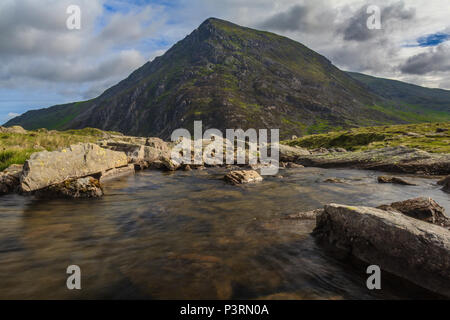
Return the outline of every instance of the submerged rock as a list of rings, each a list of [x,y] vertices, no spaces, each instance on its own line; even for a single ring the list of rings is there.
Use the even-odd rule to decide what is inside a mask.
[[[397,211],[387,211],[375,208],[361,207],[353,207],[335,204],[325,205],[324,211],[317,216],[314,234],[317,239],[346,251],[368,264],[378,265],[384,270],[406,279],[429,290],[450,298],[450,232],[444,228],[416,219],[407,216]]]
[[[128,162],[126,154],[122,152],[118,152],[102,148],[95,144],[88,143],[69,146],[59,151],[50,152],[46,151],[35,153],[31,155],[30,159],[26,161],[21,178],[21,187],[23,191],[29,192],[45,188],[49,186],[61,183],[67,180],[82,177],[96,175],[100,176],[101,173],[113,168],[127,166]]]
[[[90,176],[82,178],[75,179],[71,179],[59,184],[53,185],[35,192],[35,195],[40,198],[97,198],[103,196],[103,191],[100,182],[96,179]]]
[[[341,179],[333,177],[334,178],[328,178],[325,180],[323,181],[326,183],[343,183],[345,182]]]
[[[420,197],[422,198],[409,199],[409,200],[391,203],[390,205],[382,205],[377,208],[388,211],[394,211],[399,212],[408,216],[444,227],[450,227],[450,218],[446,216],[444,207],[442,207],[431,198]]]
[[[317,215],[323,212],[324,209],[317,209],[309,211],[296,213],[295,214],[291,214],[285,217],[285,219],[294,220],[300,219],[301,220],[311,220],[316,219]]]
[[[379,176],[377,180],[378,180],[379,183],[387,183],[398,184],[403,185],[416,186],[416,184],[409,182],[401,178],[393,176]]]
[[[259,173],[253,170],[235,170],[237,171],[232,171],[225,175],[224,180],[229,183],[237,185],[238,184],[242,184],[259,182],[263,180]]]
[[[450,193],[450,175],[444,178],[439,181],[438,180],[438,185],[442,185],[443,186],[442,190],[445,192]]]

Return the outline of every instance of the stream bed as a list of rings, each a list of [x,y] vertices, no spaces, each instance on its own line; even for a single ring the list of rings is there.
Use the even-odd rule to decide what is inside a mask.
[[[435,179],[405,177],[419,186],[407,186],[376,183],[379,172],[359,170],[306,168],[280,170],[281,177],[266,177],[262,183],[242,186],[227,185],[220,179],[226,171],[216,168],[187,172],[179,171],[172,173],[156,171],[145,171],[109,182],[105,187],[105,197],[94,200],[42,200],[16,195],[8,195],[0,198],[0,299],[278,299],[402,299],[430,297],[428,292],[388,275],[382,277],[382,291],[369,291],[366,286],[366,265],[352,261],[318,245],[310,234],[315,224],[315,220],[288,220],[282,218],[290,214],[319,208],[327,203],[372,206],[423,196],[430,196],[450,213],[450,196],[439,189]],[[81,269],[81,290],[68,290],[66,286],[66,267],[77,264]],[[325,183],[326,178],[340,178],[344,183]]]

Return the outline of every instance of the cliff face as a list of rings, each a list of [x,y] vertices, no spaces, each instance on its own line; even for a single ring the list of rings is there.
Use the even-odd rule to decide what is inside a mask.
[[[202,120],[204,128],[279,128],[281,138],[338,128],[385,123],[404,123],[405,119],[372,106],[383,104],[384,99],[371,91],[368,87],[334,66],[327,59],[297,42],[275,34],[246,28],[221,20],[210,18],[183,40],[176,44],[162,56],[147,63],[128,77],[93,100],[31,111],[9,121],[8,126],[18,124],[28,129],[44,128],[53,129],[77,129],[87,127],[118,131],[132,135],[157,136],[167,139],[176,128],[192,129],[194,120]]]

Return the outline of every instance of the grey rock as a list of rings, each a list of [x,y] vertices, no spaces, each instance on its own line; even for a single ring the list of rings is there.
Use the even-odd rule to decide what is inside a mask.
[[[450,218],[446,216],[444,207],[442,207],[431,198],[419,197],[421,198],[410,199],[405,201],[395,202],[388,205],[384,205],[377,207],[380,209],[390,211],[396,211],[411,217],[418,219],[441,226],[445,227],[450,228]]]
[[[103,196],[103,191],[100,182],[96,179],[90,176],[76,179],[70,179],[62,183],[50,186],[43,189],[38,190],[33,194],[40,198],[70,198],[68,199],[77,198],[98,198]]]
[[[115,168],[110,169],[103,172],[102,173],[99,181],[102,183],[127,175],[134,174],[135,172],[135,166],[134,164],[130,164],[128,165],[123,167]]]
[[[8,127],[4,127],[0,126],[0,133],[8,133],[23,134],[27,134],[28,131],[23,128],[23,127],[16,125],[14,126]]]
[[[378,265],[384,270],[406,279],[429,290],[450,298],[450,232],[444,228],[416,219],[407,216],[398,212],[365,207],[353,207],[336,204],[325,205],[324,212],[317,216],[314,234],[318,240],[337,247],[371,265]]]
[[[11,193],[16,191],[18,188],[20,184],[20,176],[22,173],[23,165],[20,165],[14,164],[9,167],[0,173],[0,195]]]
[[[102,148],[95,144],[88,143],[73,145],[58,151],[49,152],[45,151],[32,154],[29,160],[26,161],[21,178],[21,187],[23,191],[28,192],[44,188],[52,185],[61,183],[67,180],[92,175],[101,175],[101,173],[113,168],[122,167],[128,165],[128,160],[125,153],[110,150]]]
[[[432,154],[418,149],[414,149],[400,146],[357,152],[334,153],[326,154],[320,154],[300,156],[295,159],[295,162],[303,165],[309,167],[335,168],[340,167],[347,167],[390,172],[409,173],[414,174],[418,172],[422,174],[435,175],[446,175],[450,174],[450,154]]]
[[[388,183],[404,185],[415,186],[416,184],[409,182],[404,179],[398,177],[392,176],[379,176],[377,179],[378,183]]]
[[[229,183],[236,185],[239,184],[243,184],[259,182],[263,180],[263,179],[259,174],[259,173],[253,170],[235,170],[237,171],[232,171],[225,175],[224,180]]]
[[[279,157],[280,161],[290,162],[294,162],[295,158],[299,156],[310,155],[311,153],[306,149],[298,147],[294,147],[286,145],[280,144],[279,147]]]
[[[438,185],[442,185],[443,186],[442,190],[445,192],[450,193],[450,175],[438,181]]]

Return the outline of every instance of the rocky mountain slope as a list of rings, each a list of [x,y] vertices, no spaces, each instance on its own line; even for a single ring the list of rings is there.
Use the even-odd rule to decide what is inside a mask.
[[[50,129],[78,129],[88,127],[118,131],[131,135],[169,137],[176,128],[192,129],[194,120],[202,120],[204,127],[213,127],[223,130],[227,128],[280,128],[281,138],[343,128],[381,124],[431,120],[431,115],[418,108],[408,109],[408,103],[402,103],[399,108],[359,79],[336,68],[329,60],[299,43],[275,34],[242,27],[222,20],[211,18],[204,22],[188,36],[176,44],[162,56],[147,63],[118,84],[107,90],[95,99],[28,112],[9,121],[5,126],[20,125],[27,129],[45,128]],[[450,113],[444,103],[444,110],[438,110],[450,117]]]

